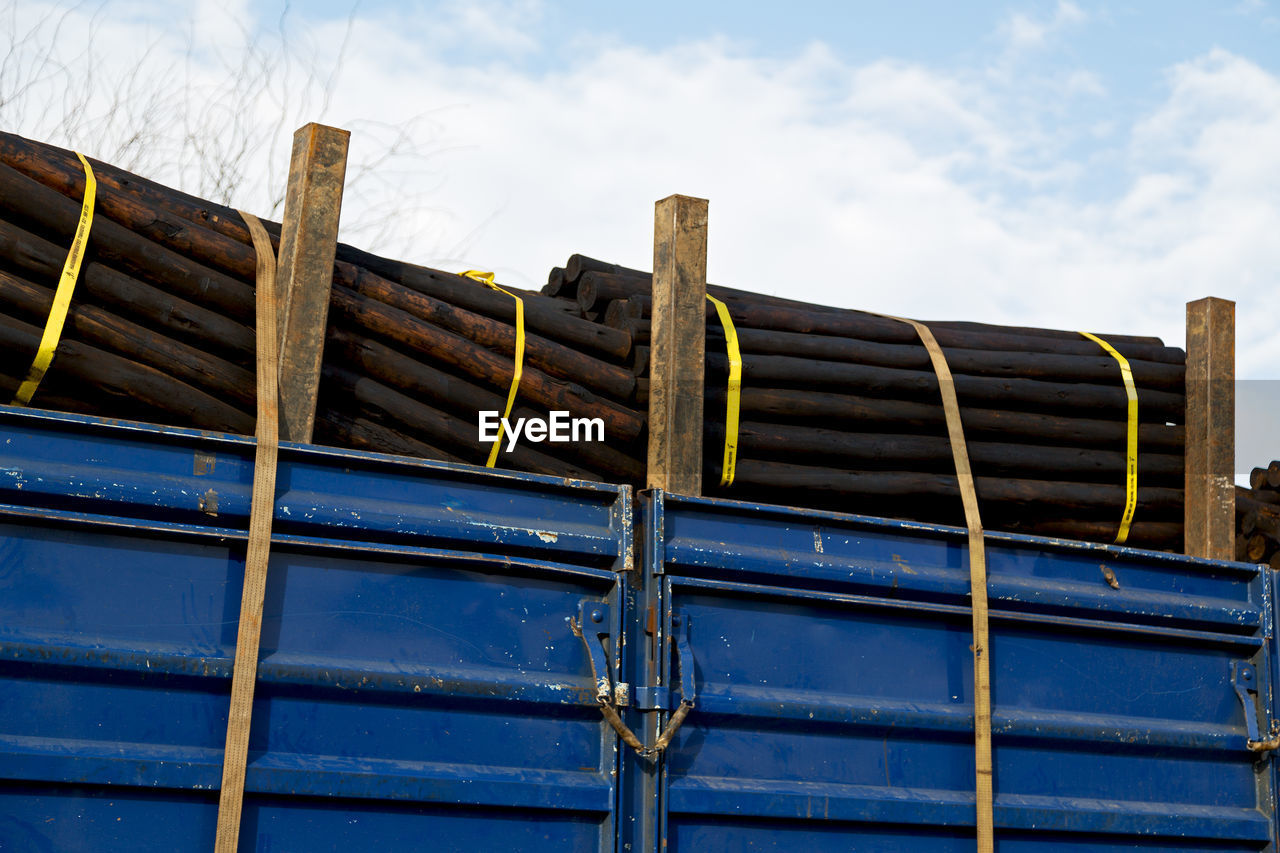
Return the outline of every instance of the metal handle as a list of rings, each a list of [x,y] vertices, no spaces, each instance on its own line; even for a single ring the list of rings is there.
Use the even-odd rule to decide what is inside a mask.
[[[653,747],[646,747],[620,717],[604,642],[609,635],[609,612],[607,604],[585,601],[580,603],[578,615],[567,620],[572,632],[583,641],[596,687],[596,700],[605,719],[624,742],[643,758],[652,758],[667,748],[695,704],[694,665],[687,632],[688,617],[676,612],[672,617],[673,637],[681,679],[681,700]],[[595,643],[589,637],[595,634]]]
[[[1280,749],[1280,721],[1272,720],[1269,731],[1270,737],[1262,740],[1254,698],[1258,691],[1256,670],[1250,663],[1239,661],[1232,661],[1232,681],[1233,687],[1242,705],[1245,717],[1246,729],[1246,745],[1249,750],[1255,752],[1265,752]]]

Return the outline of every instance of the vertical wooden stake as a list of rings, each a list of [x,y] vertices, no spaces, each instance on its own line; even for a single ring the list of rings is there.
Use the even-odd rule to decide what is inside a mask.
[[[655,214],[650,367],[649,423],[647,485],[686,495],[701,495],[702,481],[703,408],[706,312],[706,274],[708,201],[674,194],[656,203]]]
[[[279,248],[279,287],[278,306],[280,345],[280,439],[305,442],[311,441],[325,335],[350,132],[310,122],[295,132]]]
[[[1234,559],[1235,349],[1235,302],[1211,297],[1187,303],[1186,425],[1184,510],[1185,514],[1185,553],[1192,556],[1229,560]]]

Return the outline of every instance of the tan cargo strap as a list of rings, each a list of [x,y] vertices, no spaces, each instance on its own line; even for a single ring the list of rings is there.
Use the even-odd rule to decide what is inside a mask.
[[[275,294],[276,261],[268,234],[255,216],[240,212],[248,226],[257,255],[256,293],[257,387],[256,453],[244,578],[220,793],[215,853],[236,853],[242,809],[251,717],[259,649],[274,504],[278,442],[278,349]]]
[[[994,853],[992,734],[991,729],[991,692],[986,560],[983,532],[972,474],[953,379],[942,350],[929,329],[917,321],[886,315],[878,315],[909,324],[915,329],[928,352],[938,380],[968,531],[974,667],[976,832],[978,853]]]

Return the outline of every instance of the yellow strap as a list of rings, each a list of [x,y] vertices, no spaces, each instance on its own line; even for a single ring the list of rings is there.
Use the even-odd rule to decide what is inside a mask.
[[[512,297],[516,303],[516,337],[514,355],[514,368],[513,377],[502,418],[506,419],[510,416],[522,376],[525,341],[523,302],[521,298],[497,285],[494,280],[494,273],[474,270],[469,270],[459,274],[484,284],[495,290]],[[500,450],[504,430],[500,421],[497,436],[486,462],[486,467],[494,467]]]
[[[739,427],[742,362],[736,330],[729,314],[727,307],[723,302],[708,294],[707,298],[715,307],[726,338],[726,346],[729,363],[729,374],[727,392],[724,454],[722,468],[721,486],[729,486],[733,484],[735,473]]]
[[[245,567],[219,803],[215,853],[235,853],[238,845],[253,698],[256,679],[274,505],[278,442],[278,347],[275,292],[276,261],[270,239],[257,217],[241,212],[250,232],[257,255],[256,299],[257,383],[256,451]]]
[[[1138,409],[1138,400],[1131,368],[1129,361],[1102,338],[1082,330],[1079,334],[1097,343],[1119,363],[1127,399],[1126,482],[1126,493],[1125,506],[1115,544],[1123,544],[1127,539],[1137,503]]]
[[[71,247],[67,255],[55,295],[37,353],[23,382],[16,393],[11,405],[25,406],[29,404],[51,363],[62,333],[92,225],[94,207],[96,195],[96,179],[91,167],[83,155],[76,151],[85,171],[85,187],[81,211]]]
[[[879,315],[911,325],[916,331],[928,352],[938,380],[968,531],[974,667],[976,834],[978,853],[994,853],[992,733],[991,728],[991,691],[987,583],[984,536],[953,378],[943,352],[929,329],[917,321],[886,315]]]

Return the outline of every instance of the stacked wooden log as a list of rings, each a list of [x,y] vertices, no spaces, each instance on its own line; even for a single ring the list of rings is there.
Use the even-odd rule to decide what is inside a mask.
[[[96,210],[81,277],[57,356],[31,405],[61,410],[244,433],[253,432],[255,335],[253,299],[256,257],[240,214],[159,185],[103,163],[91,160],[98,184]],[[502,410],[513,375],[515,299],[456,275],[390,261],[342,246],[336,264],[315,441],[482,465],[491,448],[478,440],[477,410]],[[625,404],[635,396],[628,335],[565,311],[559,301],[533,293],[521,293],[527,337],[518,407],[511,416],[544,416],[552,409],[604,421],[605,443],[523,445],[501,457],[500,466],[563,476],[638,482],[645,414]],[[86,179],[74,153],[0,133],[0,390],[12,397],[34,356],[79,214]],[[280,226],[266,223],[277,243]]]
[[[1250,489],[1236,488],[1236,518],[1237,522],[1236,549],[1236,559],[1256,563],[1268,563],[1272,568],[1280,570],[1280,460],[1271,462],[1267,468],[1254,468],[1250,475]]]
[[[727,304],[744,357],[738,458],[733,485],[720,486],[728,366],[724,330],[708,305],[704,452],[706,492],[720,496],[941,522],[961,522],[961,508],[935,375],[913,329],[890,318],[713,286],[708,290]],[[254,250],[240,214],[93,160],[99,194],[88,250],[63,339],[33,406],[250,434],[254,408]],[[475,280],[338,246],[314,441],[482,465],[491,447],[478,436],[477,413],[504,409],[514,370],[516,300]],[[1097,541],[1114,540],[1125,500],[1125,394],[1115,359],[1077,333],[953,322],[930,322],[953,370],[986,526]],[[526,332],[523,368],[513,419],[559,411],[604,422],[604,442],[524,443],[498,456],[498,467],[644,485],[650,300],[650,275],[577,255],[551,273],[543,293],[520,292]],[[85,190],[82,166],[71,152],[0,133],[0,391],[12,395],[34,356]],[[1132,365],[1140,401],[1138,504],[1129,544],[1178,549],[1182,538],[1184,353],[1154,338],[1103,334]],[[279,226],[266,224],[278,243]]]
[[[732,486],[720,487],[727,371],[725,336],[713,306],[708,305],[703,489],[713,495],[933,521],[962,522],[962,513],[936,377],[913,328],[901,322],[863,312],[831,308],[711,285],[707,291],[726,303],[734,324],[743,360],[738,459]],[[1079,333],[952,322],[929,322],[953,371],[983,516],[989,528],[1109,542],[1116,537],[1125,501],[1126,397],[1116,359]],[[1177,549],[1182,545],[1183,436],[1185,353],[1155,338],[1102,334],[1130,362],[1139,398],[1138,503],[1128,544]],[[544,294],[575,298],[584,314],[629,334],[635,345],[636,407],[647,406],[650,274],[576,255],[551,273]]]

